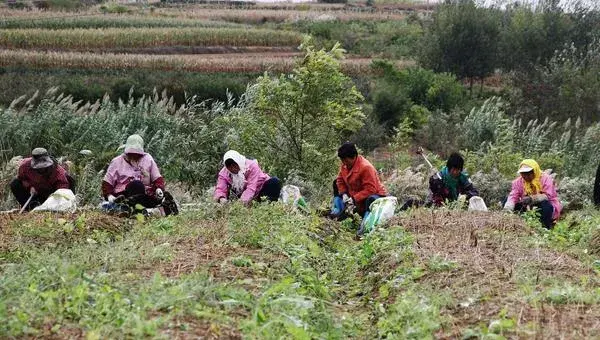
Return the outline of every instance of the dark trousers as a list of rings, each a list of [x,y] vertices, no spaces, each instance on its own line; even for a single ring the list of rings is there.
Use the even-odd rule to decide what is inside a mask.
[[[520,203],[515,204],[515,211],[521,213],[527,211],[528,208],[535,209],[539,212],[540,216],[540,220],[543,226],[548,229],[552,229],[553,225],[553,217],[552,219],[554,208],[548,200],[545,200],[538,203],[533,204],[529,205],[524,205]]]
[[[268,201],[274,202],[278,200],[282,189],[282,184],[280,180],[276,177],[272,177],[264,183],[260,191],[258,197],[259,202],[262,197],[266,197]]]
[[[593,199],[594,204],[598,207],[600,207],[600,164],[597,169],[594,186]]]
[[[136,180],[131,182],[126,186],[125,191],[116,194],[117,197],[122,196],[126,197],[126,204],[133,207],[137,204],[139,204],[146,208],[153,208],[158,206],[161,202],[154,197],[146,194],[146,189],[144,184],[140,181]]]
[[[16,177],[10,184],[11,191],[22,208],[30,197],[29,188],[26,188],[21,180]],[[33,197],[28,205],[25,210],[29,211],[45,202],[49,197],[57,189],[53,189],[55,190],[38,191]],[[69,175],[67,175],[67,179],[69,182],[70,190],[74,192],[75,190],[75,180]]]

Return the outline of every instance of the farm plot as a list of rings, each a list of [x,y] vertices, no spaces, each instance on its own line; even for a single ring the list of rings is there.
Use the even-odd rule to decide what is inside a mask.
[[[218,45],[243,46],[296,46],[301,43],[302,35],[295,32],[255,29],[225,28],[132,28],[125,30],[114,28],[102,29],[104,30],[88,29],[54,30],[34,29],[22,29],[0,30],[0,46],[4,48],[53,49],[68,49],[79,50],[105,48],[137,48],[161,46],[214,46]]]
[[[201,27],[206,28],[210,27],[214,28],[223,27],[241,27],[245,25],[221,21],[178,18],[157,17],[128,15],[109,15],[83,14],[81,15],[56,15],[52,16],[20,17],[5,18],[4,20],[0,20],[0,29],[50,29],[54,30],[63,29],[120,28],[149,28],[172,27]]]
[[[276,72],[289,72],[293,67],[298,53],[244,53],[189,55],[156,55],[134,54],[104,54],[69,52],[46,52],[19,50],[0,50],[0,67],[24,67],[40,69],[56,68],[61,69],[144,69],[161,70],[182,70],[207,73],[229,72],[239,73],[271,71]],[[348,74],[367,74],[371,72],[370,68],[371,58],[354,58],[342,60],[342,70]],[[403,66],[411,65],[412,61],[398,61],[397,66]]]

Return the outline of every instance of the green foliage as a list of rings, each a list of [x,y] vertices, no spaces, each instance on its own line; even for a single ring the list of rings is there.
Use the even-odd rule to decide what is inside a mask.
[[[481,79],[491,74],[494,70],[496,63],[498,39],[500,32],[500,17],[495,9],[478,7],[473,0],[458,0],[449,2],[437,7],[433,15],[433,20],[427,30],[422,42],[422,51],[419,57],[421,64],[438,72],[451,72],[461,79],[469,77],[472,86],[474,78]]]
[[[597,104],[600,99],[600,95],[597,90],[600,85],[597,75],[600,70],[600,43],[596,41],[587,46],[578,48],[573,44],[563,49],[558,50],[554,56],[550,58],[546,66],[533,68],[528,74],[515,78],[514,82],[519,91],[514,94],[511,99],[515,106],[514,113],[526,119],[542,119],[547,117],[555,121],[564,121],[572,117],[581,117],[583,125],[588,125],[597,121],[600,110]]]
[[[430,302],[427,298],[412,291],[408,291],[398,297],[395,303],[388,307],[390,311],[386,313],[386,317],[380,318],[377,324],[378,337],[390,339],[433,339],[434,332],[440,328],[441,324],[438,318],[439,312],[438,308]]]
[[[146,70],[112,71],[108,70],[96,71],[9,69],[0,69],[0,105],[7,106],[16,98],[25,94],[30,95],[38,90],[43,93],[51,88],[57,87],[59,92],[73,97],[74,101],[93,102],[97,100],[102,100],[105,94],[109,94],[112,101],[116,102],[119,100],[128,101],[132,87],[131,96],[137,100],[144,95],[148,96],[152,94],[155,88],[160,93],[165,89],[177,105],[186,104],[186,97],[196,96],[198,101],[211,99],[226,102],[228,98],[228,92],[237,98],[245,92],[247,85],[257,78],[259,74],[230,74],[226,73],[206,74],[171,71],[154,72]]]
[[[459,138],[459,142],[462,148],[470,150],[479,150],[486,151],[490,144],[498,145],[501,147],[509,145],[512,141],[514,132],[512,131],[511,120],[505,114],[503,108],[503,101],[499,98],[489,98],[479,107],[473,108],[469,114],[464,119],[458,130],[462,132]]]
[[[535,71],[536,66],[546,66],[558,51],[569,45],[578,50],[587,51],[592,46],[600,31],[596,24],[600,15],[598,11],[577,3],[570,10],[566,10],[554,1],[548,0],[542,2],[536,6],[527,5],[509,6],[503,14],[504,21],[500,39],[500,46],[501,54],[500,63],[505,70],[514,70],[527,74]]]
[[[397,126],[402,121],[407,119],[414,128],[419,128],[424,125],[431,115],[430,111],[440,110],[449,111],[464,102],[464,89],[454,76],[445,73],[437,74],[432,71],[421,68],[409,68],[398,70],[390,63],[383,61],[377,61],[372,64],[375,72],[381,75],[377,80],[371,92],[374,108],[374,112],[382,123],[386,124],[390,130]]]
[[[386,140],[387,134],[386,136],[387,131],[385,126],[381,124],[373,112],[371,110],[367,115],[363,126],[350,137],[350,141],[351,141],[360,146],[361,150],[364,152],[369,152],[382,145],[383,145]],[[366,111],[371,109],[369,105],[363,108]]]
[[[422,30],[420,25],[404,20],[368,21],[364,20],[358,21],[324,20],[320,21],[301,21],[294,25],[297,29],[312,36],[316,47],[330,49],[338,42],[350,53],[358,55],[396,59],[414,55],[419,40],[422,34]]]
[[[351,80],[340,72],[340,60],[344,51],[337,46],[330,51],[314,50],[310,45],[304,44],[305,55],[298,63],[292,74],[273,78],[266,75],[260,78],[257,83],[248,90],[247,96],[251,106],[249,112],[241,112],[232,122],[238,129],[236,139],[230,139],[231,145],[245,154],[250,155],[258,159],[276,174],[285,176],[293,169],[298,171],[303,177],[312,179],[319,183],[329,180],[335,169],[335,150],[341,141],[363,125],[364,116],[359,105],[363,98],[356,89]]]

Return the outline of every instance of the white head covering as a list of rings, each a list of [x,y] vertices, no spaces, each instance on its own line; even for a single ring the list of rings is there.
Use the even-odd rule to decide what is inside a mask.
[[[236,174],[229,172],[232,178],[232,187],[233,191],[237,194],[241,194],[244,190],[245,184],[246,158],[246,157],[237,152],[233,150],[228,150],[223,157],[223,164],[228,159],[232,159],[240,168],[239,172]]]
[[[144,143],[143,139],[140,135],[136,134],[135,134],[128,137],[126,143],[122,146],[124,149],[124,153],[126,154],[130,153],[135,154],[144,155]]]

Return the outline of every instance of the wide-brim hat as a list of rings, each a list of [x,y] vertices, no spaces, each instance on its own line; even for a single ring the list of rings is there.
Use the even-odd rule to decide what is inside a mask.
[[[36,169],[42,169],[47,168],[53,165],[55,163],[54,162],[49,155],[47,150],[44,148],[35,148],[32,152],[31,164],[31,168]]]
[[[144,143],[143,138],[139,135],[135,134],[128,137],[126,143],[121,147],[124,148],[124,153],[129,154],[138,154],[143,155],[145,154],[144,149]]]

